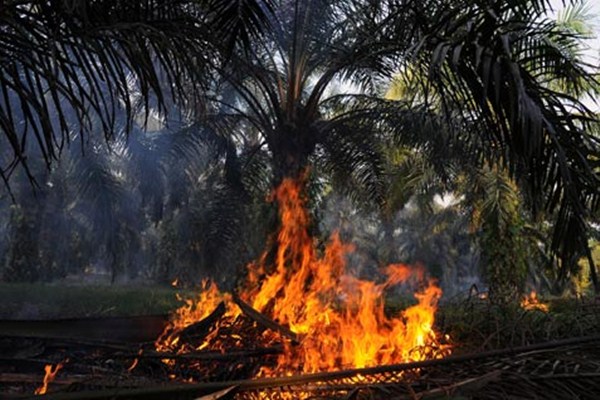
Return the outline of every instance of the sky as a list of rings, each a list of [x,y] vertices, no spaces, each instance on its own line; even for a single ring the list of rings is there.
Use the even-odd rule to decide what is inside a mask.
[[[590,9],[590,13],[592,17],[590,22],[592,26],[591,27],[595,33],[595,37],[587,41],[588,48],[584,51],[588,58],[587,62],[596,66],[600,66],[600,0],[585,0],[585,2]],[[553,16],[554,15],[564,8],[563,0],[551,0],[550,2],[554,10]],[[585,104],[591,109],[597,112],[600,112],[600,104],[596,104],[591,101],[584,101]]]
[[[590,8],[590,13],[593,17],[591,23],[596,36],[594,39],[589,40],[590,49],[588,49],[588,54],[596,60],[596,65],[598,65],[600,56],[600,1],[596,0],[585,0],[586,5]],[[550,2],[555,12],[554,14],[564,8],[563,4],[563,0],[551,0]]]

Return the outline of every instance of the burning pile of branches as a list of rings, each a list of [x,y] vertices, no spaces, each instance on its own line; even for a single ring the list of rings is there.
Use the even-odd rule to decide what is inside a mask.
[[[316,251],[314,240],[309,234],[310,221],[302,196],[301,183],[286,178],[274,193],[272,198],[278,203],[281,225],[276,240],[276,250],[272,266],[268,264],[269,253],[265,252],[259,261],[249,266],[248,277],[239,294],[234,296],[219,291],[215,284],[207,284],[196,302],[190,301],[177,311],[171,324],[155,344],[159,351],[167,350],[180,354],[207,349],[222,351],[238,348],[248,348],[248,343],[261,343],[261,347],[285,347],[273,365],[263,365],[255,376],[260,377],[329,371],[352,368],[357,368],[445,357],[450,353],[450,347],[434,330],[434,317],[441,291],[432,280],[427,280],[422,269],[409,267],[401,264],[390,265],[383,270],[384,280],[380,283],[358,278],[346,271],[346,255],[353,247],[343,243],[337,234],[333,234],[322,255]],[[395,316],[388,316],[384,311],[384,292],[391,287],[412,282],[420,287],[415,294],[418,303]],[[244,336],[248,323],[239,318],[251,316],[253,323],[270,329]],[[214,329],[206,332],[206,323],[193,324],[206,317],[212,323],[215,319]],[[207,334],[203,341],[189,340],[197,330]]]
[[[183,355],[154,352],[151,344],[142,345],[143,351],[132,351],[132,346],[80,341],[62,342],[48,339],[32,341],[15,353],[3,353],[12,360],[10,366],[20,368],[20,372],[6,372],[6,364],[0,374],[0,388],[5,398],[22,398],[23,394],[30,395],[43,384],[48,391],[44,398],[55,399],[162,399],[166,398],[199,399],[398,399],[426,398],[447,395],[468,397],[473,396],[479,399],[527,399],[542,396],[546,399],[560,399],[569,398],[596,399],[600,393],[600,336],[561,340],[508,349],[503,349],[474,354],[452,355],[444,358],[365,368],[268,378],[248,379],[225,379],[227,372],[222,372],[220,379],[203,380],[171,376],[176,370],[165,365],[161,360],[172,359],[180,366],[178,372],[184,372],[186,364],[198,362],[219,366],[226,370],[227,366],[256,364],[255,360],[273,358],[275,354],[267,352],[234,350],[223,353],[205,350]],[[44,378],[39,374],[48,360],[24,357],[25,353],[33,354],[33,349],[41,349],[45,357],[63,360],[69,358],[60,370],[56,365],[60,362],[54,362],[46,369],[54,375]],[[11,343],[14,348],[25,343],[22,338]],[[29,373],[34,367],[38,369],[38,374]],[[233,370],[235,376],[241,370]],[[5,337],[1,344],[8,343]]]
[[[541,302],[539,299],[536,291],[531,291],[528,295],[524,296],[521,302],[521,307],[527,310],[538,310],[544,312],[548,312],[549,310],[548,304]]]

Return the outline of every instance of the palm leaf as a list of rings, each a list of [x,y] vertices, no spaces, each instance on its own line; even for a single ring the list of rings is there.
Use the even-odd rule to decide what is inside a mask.
[[[271,7],[269,1],[212,1],[206,4],[188,0],[152,0],[136,2],[61,0],[4,1],[0,14],[0,126],[3,138],[12,151],[12,159],[1,167],[1,176],[6,182],[15,166],[20,164],[28,172],[26,142],[35,141],[48,165],[57,157],[64,145],[70,141],[72,131],[88,132],[94,124],[99,124],[108,137],[120,128],[119,112],[123,108],[126,117],[125,128],[129,131],[137,115],[142,111],[146,122],[152,107],[163,113],[173,101],[196,110],[211,66],[217,62],[224,34],[229,45],[240,42],[247,45],[248,38],[255,38],[267,22]]]
[[[533,212],[543,208],[549,211],[559,210],[552,248],[564,257],[572,258],[574,249],[581,245],[587,229],[585,221],[589,204],[598,204],[600,176],[591,167],[591,163],[600,153],[600,142],[588,133],[588,128],[595,117],[581,101],[567,93],[550,88],[543,77],[556,76],[578,90],[583,82],[591,86],[595,84],[594,78],[579,61],[569,56],[564,47],[569,45],[576,34],[559,30],[554,22],[542,19],[548,6],[546,2],[494,2],[484,6],[465,1],[456,7],[440,8],[439,14],[419,12],[424,22],[423,39],[416,55],[420,63],[429,70],[429,78],[441,96],[445,113],[462,108],[465,121],[481,121],[492,136],[484,138],[493,149],[492,158],[505,164],[524,189]]]

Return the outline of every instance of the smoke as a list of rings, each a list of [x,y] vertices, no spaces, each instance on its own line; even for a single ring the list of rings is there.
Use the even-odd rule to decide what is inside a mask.
[[[415,266],[422,265],[430,276],[438,280],[447,298],[468,291],[474,283],[481,289],[480,272],[480,258],[475,236],[469,230],[469,218],[456,204],[445,205],[435,204],[432,198],[428,207],[421,206],[413,199],[402,209],[389,218],[382,218],[381,213],[362,210],[353,205],[350,199],[334,194],[325,199],[320,226],[321,231],[327,233],[339,230],[342,239],[354,245],[356,250],[348,256],[349,269],[359,276],[376,279],[381,267],[394,263],[403,263]]]

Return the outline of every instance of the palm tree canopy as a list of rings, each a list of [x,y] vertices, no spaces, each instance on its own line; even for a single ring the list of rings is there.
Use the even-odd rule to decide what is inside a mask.
[[[575,95],[597,86],[597,67],[588,65],[573,52],[580,34],[544,17],[548,4],[544,2],[486,2],[483,6],[467,1],[449,3],[436,15],[421,13],[424,19],[424,35],[433,39],[423,42],[420,62],[439,92],[445,109],[454,111],[461,106],[461,117],[477,126],[488,147],[488,158],[505,164],[524,190],[531,210],[535,213],[541,209],[558,214],[552,247],[566,257],[572,257],[586,246],[588,209],[598,207],[600,180],[597,163],[600,146],[599,138],[589,133],[593,124],[597,122],[596,116]],[[551,85],[555,81],[562,81],[562,86]],[[568,92],[560,87],[571,88]]]
[[[389,137],[436,155],[448,148],[458,149],[464,160],[479,165],[495,163],[503,164],[525,192],[529,207],[537,215],[541,210],[557,214],[553,248],[567,259],[584,248],[589,214],[600,206],[599,138],[589,133],[598,119],[576,96],[598,86],[593,70],[572,52],[581,33],[545,18],[550,5],[546,0],[350,0],[340,1],[306,0],[118,1],[7,1],[0,12],[0,125],[3,147],[13,149],[0,172],[5,181],[18,164],[27,169],[27,152],[32,141],[48,164],[72,136],[74,119],[81,134],[99,123],[104,134],[111,136],[122,112],[129,127],[139,108],[165,110],[173,101],[193,110],[193,116],[225,137],[239,136],[257,155],[266,145],[276,182],[284,176],[296,175],[310,163],[318,163],[347,186],[360,187],[381,203],[385,183],[380,150]],[[408,68],[417,87],[432,88],[411,101],[382,99],[381,82]],[[331,89],[337,84],[352,84],[358,88],[356,95]],[[226,141],[232,166],[236,156],[235,141]]]
[[[29,171],[27,161],[28,143],[33,142],[48,165],[56,158],[63,146],[71,140],[74,132],[85,133],[98,125],[107,137],[122,129],[130,130],[133,119],[142,111],[148,116],[152,107],[163,113],[174,100],[190,108],[199,108],[198,100],[207,82],[207,75],[211,65],[218,63],[225,49],[231,48],[239,42],[245,43],[260,33],[270,8],[269,0],[208,1],[178,0],[119,1],[109,0],[84,1],[76,0],[7,0],[0,9],[0,127],[2,133],[2,147],[12,149],[12,154],[3,154],[1,176],[6,182],[15,167],[19,165]]]

